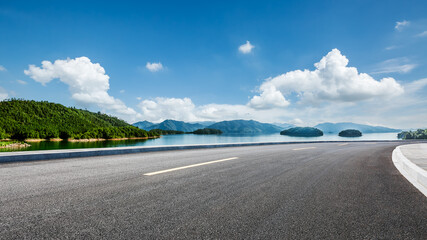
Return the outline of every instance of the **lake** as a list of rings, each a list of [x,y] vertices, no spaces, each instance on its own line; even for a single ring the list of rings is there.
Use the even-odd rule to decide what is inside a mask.
[[[397,133],[370,133],[357,138],[344,138],[337,135],[327,134],[320,137],[296,137],[284,136],[279,134],[259,135],[195,135],[191,134],[171,135],[165,135],[158,139],[138,140],[109,141],[87,142],[44,142],[30,143],[32,146],[21,150],[29,151],[38,150],[66,149],[89,148],[119,147],[130,146],[150,146],[173,145],[205,144],[222,143],[256,142],[283,142],[306,141],[349,141],[372,140],[398,140]],[[4,149],[0,149],[0,151],[11,151]]]

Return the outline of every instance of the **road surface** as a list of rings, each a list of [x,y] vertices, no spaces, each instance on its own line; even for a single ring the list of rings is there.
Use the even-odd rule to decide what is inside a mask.
[[[391,160],[391,153],[398,143],[316,143],[174,151],[17,163],[0,164],[0,239],[82,238],[137,239],[395,239],[427,239],[427,199],[396,170]]]

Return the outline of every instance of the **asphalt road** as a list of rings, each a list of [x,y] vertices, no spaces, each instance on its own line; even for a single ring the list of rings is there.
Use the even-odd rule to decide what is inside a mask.
[[[81,239],[103,238],[116,239],[427,239],[427,199],[396,170],[391,160],[391,154],[397,143],[317,143],[175,151],[18,163],[0,164],[0,239],[76,238]]]

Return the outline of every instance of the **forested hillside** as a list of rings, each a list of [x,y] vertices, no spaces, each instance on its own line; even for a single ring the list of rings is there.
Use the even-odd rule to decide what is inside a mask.
[[[157,124],[156,124],[146,121],[138,122],[133,124],[133,126],[135,126],[145,130],[159,129],[164,130],[169,130],[187,132],[192,132],[198,129],[204,128],[204,126],[200,124],[194,123],[187,123],[182,121],[170,120],[166,120],[162,122]]]
[[[44,101],[41,102],[29,100],[12,99],[0,102],[0,139],[9,138],[17,139],[36,138],[46,139],[55,138],[69,139],[70,138],[77,139],[100,138],[108,139],[115,138],[145,137],[154,136],[157,132],[149,132],[130,125],[124,121],[117,118],[99,112],[95,113],[85,110],[66,107],[60,104],[52,103]]]
[[[221,130],[223,133],[230,134],[264,134],[279,133],[282,129],[282,128],[271,124],[263,123],[252,120],[234,120],[230,121],[224,121],[216,123],[212,125],[208,126],[208,128]]]
[[[398,134],[398,138],[404,139],[427,139],[427,129],[419,129],[415,131],[402,131],[402,132]]]

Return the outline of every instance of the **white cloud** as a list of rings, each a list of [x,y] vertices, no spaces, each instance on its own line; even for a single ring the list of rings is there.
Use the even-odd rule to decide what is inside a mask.
[[[297,94],[297,98],[303,103],[310,105],[316,105],[323,101],[346,102],[354,102],[376,98],[384,98],[399,95],[403,93],[403,87],[392,78],[384,78],[378,81],[365,73],[358,73],[356,68],[347,66],[349,61],[338,49],[333,49],[317,63],[313,65],[317,68],[313,71],[307,70],[299,70],[291,71],[273,78],[267,79],[260,87],[261,95],[253,97],[248,105],[253,106],[263,106],[263,108],[278,106],[273,104],[271,99],[279,99],[276,90],[281,92],[282,96]],[[283,97],[282,102],[283,106],[287,105]],[[277,97],[268,97],[269,94],[273,94]],[[252,104],[256,101],[256,105]]]
[[[298,126],[302,126],[304,123],[301,119],[297,118],[291,120],[287,123],[293,124]]]
[[[397,48],[398,47],[394,45],[392,46],[387,47],[384,49],[388,50],[392,50]]]
[[[422,79],[418,80],[405,84],[405,92],[409,93],[407,94],[412,94],[416,92],[421,90],[427,86],[427,78]]]
[[[239,46],[238,50],[242,53],[244,54],[248,54],[251,53],[251,52],[254,47],[249,41],[246,41],[246,43],[240,46]]]
[[[104,110],[111,111],[125,118],[138,115],[135,110],[126,106],[122,101],[113,97],[108,94],[109,86],[109,76],[105,74],[104,68],[99,63],[92,63],[90,59],[86,57],[78,57],[80,58],[61,60],[57,60],[53,63],[49,61],[43,61],[41,67],[37,67],[34,65],[30,65],[28,70],[24,70],[25,74],[41,84],[45,85],[54,79],[58,79],[62,82],[68,85],[73,99],[84,106],[96,105]]]
[[[270,122],[278,121],[282,118],[288,115],[285,113],[274,110],[259,111],[246,105],[216,104],[211,104],[196,106],[190,98],[165,98],[159,97],[154,99],[141,101],[138,105],[143,117],[141,120],[146,120],[154,122],[159,122],[168,119],[173,119],[191,122],[198,121],[219,121],[241,119],[245,119],[247,120],[254,119],[259,121]]]
[[[427,109],[424,107],[427,103],[427,98],[424,91],[427,86],[427,78],[405,84],[405,90],[404,94],[391,98],[378,98],[373,101],[364,101],[355,103],[343,102],[328,102],[320,106],[310,106],[290,105],[285,108],[259,109],[255,109],[247,105],[238,104],[234,105],[228,104],[215,104],[197,105],[189,98],[158,98],[142,101],[139,106],[144,114],[137,120],[146,120],[154,122],[159,122],[167,119],[171,119],[187,121],[219,121],[240,119],[253,120],[270,123],[291,123],[300,126],[311,126],[323,122],[342,122],[373,123],[380,125],[399,128],[420,127],[425,127],[425,117],[427,117]]]
[[[401,73],[407,73],[414,69],[417,65],[416,64],[408,63],[410,62],[408,58],[403,57],[401,58],[395,58],[384,61],[380,63],[378,68],[373,72],[374,74],[383,73],[396,73],[394,72]]]
[[[153,63],[147,62],[146,67],[149,71],[154,72],[155,72],[159,71],[163,69],[163,65],[159,62],[157,63]]]
[[[22,85],[26,85],[28,83],[25,81],[21,80],[17,80],[17,84],[18,83]]]
[[[121,94],[125,93],[125,89],[124,91],[123,89],[119,91]]]
[[[258,96],[254,96],[250,101],[248,104],[251,107],[257,109],[268,109],[276,107],[285,107],[289,105],[290,103],[288,102],[280,91],[278,91],[274,85],[267,85],[264,90],[262,88],[262,93]]]
[[[402,31],[403,28],[410,25],[410,21],[407,21],[405,20],[400,22],[398,21],[396,22],[395,29],[399,31]]]
[[[136,97],[137,100],[142,100],[142,98],[140,97]]]
[[[7,71],[7,70],[4,66],[0,65],[0,71]]]
[[[426,37],[427,35],[427,31],[425,31],[416,35],[418,37]]]
[[[199,119],[194,115],[195,107],[191,99],[187,98],[179,99],[181,98],[166,98],[158,97],[152,100],[144,100],[139,103],[139,107],[145,119],[149,121],[162,121],[166,119],[174,119],[186,121],[198,121]]]
[[[9,96],[7,92],[4,88],[0,87],[0,101],[4,100],[5,99],[9,98]]]
[[[404,127],[410,124],[408,118],[399,118],[399,107],[393,107],[399,105],[403,109],[409,109],[414,103],[416,97],[411,97],[413,93],[420,95],[427,83],[425,79],[405,85],[409,92],[403,91],[403,87],[392,78],[384,78],[378,81],[365,73],[359,73],[355,67],[348,67],[348,59],[335,48],[315,65],[315,70],[300,70],[292,71],[276,77],[267,79],[259,88],[260,94],[254,97],[246,104],[215,104],[197,105],[189,98],[157,98],[141,101],[138,106],[144,117],[139,120],[146,120],[157,122],[169,119],[188,121],[218,121],[238,119],[252,119],[263,122],[285,122],[308,126],[327,121],[339,122],[344,121],[350,121],[363,123],[370,122],[375,122],[397,127]],[[290,99],[294,99],[301,104],[291,104]],[[419,124],[418,119],[413,119],[414,125]],[[419,101],[415,106],[419,107]]]

